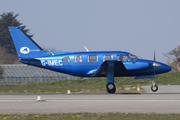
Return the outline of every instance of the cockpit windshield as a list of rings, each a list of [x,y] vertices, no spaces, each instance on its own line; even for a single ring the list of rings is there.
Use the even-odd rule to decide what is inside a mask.
[[[129,55],[132,60],[132,61],[136,61],[138,58],[136,55],[130,54]]]

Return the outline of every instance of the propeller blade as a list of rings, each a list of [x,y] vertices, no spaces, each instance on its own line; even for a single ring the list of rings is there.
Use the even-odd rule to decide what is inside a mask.
[[[154,71],[154,77],[155,75],[155,70],[156,66],[155,59],[155,50],[154,52],[154,61],[153,65]]]
[[[155,50],[154,52],[154,60],[153,64],[154,72],[153,85],[154,87],[155,85],[155,77],[156,73],[155,68],[156,70],[156,64],[155,59],[156,61],[155,56]]]
[[[154,63],[155,61],[155,50],[154,52]]]

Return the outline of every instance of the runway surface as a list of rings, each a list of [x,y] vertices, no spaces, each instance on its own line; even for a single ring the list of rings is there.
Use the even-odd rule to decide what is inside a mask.
[[[64,94],[32,94],[26,95],[28,94],[14,95],[0,95],[0,113],[36,113],[34,114],[42,113],[46,114],[57,113],[71,113],[88,112],[95,113],[93,112],[104,113],[110,112],[129,113],[180,113],[180,95],[179,93],[173,94],[174,93],[168,94],[164,93],[154,94],[150,93],[146,94],[120,94],[116,93],[118,94],[68,94],[70,95]],[[37,96],[41,96],[41,98],[46,101],[36,102]]]
[[[141,86],[141,88],[143,88],[146,94],[147,93],[152,93],[156,94],[163,93],[170,93],[168,94],[175,93],[180,93],[180,85],[170,85],[164,86],[166,85],[162,86],[159,85],[158,87],[158,91],[156,92],[152,92],[150,88],[152,86]]]

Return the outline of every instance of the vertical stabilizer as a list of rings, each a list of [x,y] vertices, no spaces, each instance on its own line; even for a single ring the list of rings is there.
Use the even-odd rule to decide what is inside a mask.
[[[20,59],[21,58],[31,58],[40,57],[46,52],[43,49],[30,38],[26,35],[27,34],[23,32],[20,27],[8,27],[13,41],[18,55]]]

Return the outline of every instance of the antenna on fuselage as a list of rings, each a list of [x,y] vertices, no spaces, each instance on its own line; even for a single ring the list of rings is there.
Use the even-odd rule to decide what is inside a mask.
[[[50,51],[53,57],[55,55],[48,49],[49,53]]]
[[[86,47],[85,45],[84,48],[85,48],[88,53],[89,51]]]

